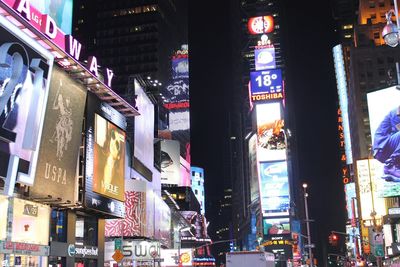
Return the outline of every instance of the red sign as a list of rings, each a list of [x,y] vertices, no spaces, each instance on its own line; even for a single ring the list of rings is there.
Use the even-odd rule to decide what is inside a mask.
[[[249,19],[248,24],[248,29],[250,33],[254,35],[257,34],[269,33],[273,31],[274,27],[274,21],[272,16],[261,16],[259,17],[253,17]]]

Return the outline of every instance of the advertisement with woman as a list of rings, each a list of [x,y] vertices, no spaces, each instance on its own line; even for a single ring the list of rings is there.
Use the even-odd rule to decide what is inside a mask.
[[[125,158],[125,132],[96,113],[95,118],[95,132],[94,155],[93,184],[93,191],[103,195],[123,201],[124,201],[124,180]]]
[[[400,195],[400,91],[395,86],[373,92],[367,94],[368,106],[371,134],[372,147],[371,151],[372,155],[379,163],[375,165],[376,180],[375,180],[379,197],[391,197]]]

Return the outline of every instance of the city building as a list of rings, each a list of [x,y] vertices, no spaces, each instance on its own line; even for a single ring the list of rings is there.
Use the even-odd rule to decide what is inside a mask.
[[[363,259],[381,264],[381,257],[387,257],[387,263],[394,261],[399,254],[396,249],[392,249],[399,240],[393,238],[393,230],[396,226],[396,215],[391,215],[398,206],[398,198],[399,194],[395,192],[395,187],[388,191],[388,187],[395,186],[386,176],[386,162],[377,156],[377,141],[379,137],[376,133],[382,119],[391,108],[398,107],[397,103],[386,102],[385,96],[396,100],[396,86],[399,82],[396,67],[400,55],[400,51],[386,45],[382,36],[382,31],[386,24],[386,14],[389,10],[394,9],[393,1],[365,1],[359,0],[358,9],[349,10],[347,18],[351,18],[352,13],[358,15],[354,21],[342,19],[342,27],[348,25],[347,30],[352,24],[353,33],[351,39],[345,40],[341,38],[341,43],[333,48],[333,54],[339,99],[339,108],[338,112],[339,122],[340,145],[343,149],[342,162],[343,183],[345,188],[348,214],[346,230],[349,234],[350,238],[346,241],[351,260]],[[372,191],[363,189],[371,187],[376,189]],[[373,100],[380,99],[380,104]],[[385,233],[385,241],[381,238]]]

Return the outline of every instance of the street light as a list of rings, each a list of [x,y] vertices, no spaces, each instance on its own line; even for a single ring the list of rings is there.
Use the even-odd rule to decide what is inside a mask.
[[[306,217],[307,233],[307,245],[309,253],[310,267],[313,267],[313,262],[312,247],[311,240],[310,227],[310,223],[308,211],[308,204],[307,200],[308,196],[307,190],[306,190],[308,186],[306,183],[303,183],[304,195],[305,213]]]

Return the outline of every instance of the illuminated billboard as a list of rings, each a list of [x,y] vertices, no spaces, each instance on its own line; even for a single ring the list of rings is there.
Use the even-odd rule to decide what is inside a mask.
[[[105,237],[117,237],[121,236],[128,237],[146,236],[146,227],[147,222],[146,205],[147,205],[146,200],[146,182],[144,181],[130,179],[125,181],[125,204],[124,202],[125,210],[125,219],[112,219],[106,220],[105,227]],[[148,220],[152,220],[150,217]]]
[[[275,48],[273,47],[266,47],[268,48],[264,48],[256,49],[254,50],[255,56],[255,68],[257,71],[269,69],[274,69],[276,68],[275,55]]]
[[[189,78],[189,62],[188,57],[180,57],[178,58],[173,58],[172,61],[172,78],[175,79],[185,78]]]
[[[178,267],[178,260],[177,262],[178,256],[178,250],[176,249],[161,249],[161,258],[165,260],[161,262],[161,266],[164,267]],[[192,250],[193,249],[181,248],[179,252],[180,252],[181,258],[181,266],[192,266],[193,257]]]
[[[342,126],[343,136],[345,144],[344,146],[345,150],[346,158],[346,164],[352,164],[353,162],[351,144],[350,128],[349,124],[348,103],[348,94],[347,77],[345,67],[344,57],[341,45],[338,45],[333,48],[333,54],[335,70],[337,86],[339,102],[341,112]]]
[[[263,216],[280,216],[289,215],[290,202],[289,187],[288,175],[287,168],[287,161],[276,161],[274,162],[260,162],[260,192],[261,204],[262,212]]]
[[[352,183],[345,184],[345,185],[346,207],[349,221],[350,220],[355,220],[357,217],[358,219],[358,213],[356,199],[356,191],[355,184],[354,182]]]
[[[134,150],[134,154],[135,158],[139,159],[147,168],[151,169],[153,165],[154,157],[154,106],[149,98],[135,78],[134,82],[135,92],[136,96],[136,104],[141,114],[140,116],[135,116],[134,121],[135,119]]]
[[[180,164],[180,145],[178,141],[172,140],[162,140],[161,143],[161,184],[172,184],[179,185],[181,180],[180,173],[181,175]]]
[[[169,111],[169,128],[171,131],[188,130],[190,129],[190,117],[189,110],[186,111],[176,112]]]
[[[274,69],[270,70],[256,71],[250,72],[250,79],[251,99],[253,102],[260,101],[265,101],[277,99],[283,99],[284,97],[283,91],[282,74],[280,69]]]
[[[265,16],[251,17],[248,21],[248,29],[250,33],[254,35],[257,34],[269,33],[273,31],[274,29],[274,20],[272,16],[268,15],[269,16]]]
[[[77,192],[76,188],[78,155],[81,144],[82,132],[82,125],[86,100],[86,89],[80,84],[76,82],[71,78],[65,72],[58,68],[54,67],[52,73],[44,123],[41,141],[34,185],[30,189],[31,197],[46,197],[50,194],[54,198],[61,198],[63,202],[68,201],[75,203]]]
[[[85,194],[84,203],[86,208],[102,212],[113,216],[120,217],[124,217],[124,208],[123,204],[124,196],[125,158],[126,142],[125,138],[126,118],[116,110],[109,105],[103,102],[96,96],[88,91],[86,109],[86,118],[85,122],[86,130],[86,151]]]
[[[171,225],[172,227],[171,220],[171,210],[166,202],[164,202],[162,198],[156,195],[154,195],[156,211],[155,214],[155,230],[154,234],[156,239],[160,241],[161,244],[167,247],[171,247]]]
[[[8,206],[9,200],[8,202],[8,197],[3,195],[0,195],[0,215],[1,213],[0,220],[0,240],[5,240],[7,236],[7,217],[6,215],[8,210]]]
[[[0,86],[1,90],[0,105],[0,177],[5,178],[6,194],[12,195],[15,181],[29,185],[34,183],[39,144],[41,138],[45,107],[47,102],[49,78],[53,62],[53,56],[48,51],[1,15],[0,20],[0,43],[1,47],[0,56]]]
[[[257,156],[259,162],[268,161],[281,160],[286,159],[286,137],[284,127],[283,111],[280,103],[266,103],[256,105],[257,127]]]
[[[267,218],[269,219],[264,218],[263,221],[263,229],[264,235],[272,235],[285,234],[289,234],[291,233],[290,224],[289,218],[285,217],[287,218]]]
[[[380,164],[377,160],[373,159],[366,159],[364,160],[359,160],[356,162],[359,193],[361,212],[361,216],[362,220],[371,220],[372,218],[371,213],[376,212],[376,217],[382,216],[386,214],[384,198],[378,196],[378,183],[385,182],[380,176],[381,170]]]
[[[56,23],[59,28],[66,34],[72,34],[72,22],[73,4],[73,0],[29,0],[30,4],[40,12],[40,13],[49,15]]]
[[[249,140],[248,146],[249,146],[249,158],[250,180],[250,199],[251,203],[252,203],[258,199],[260,194],[259,191],[258,169],[257,152],[257,136],[255,133]]]
[[[125,160],[125,132],[99,115],[95,113],[95,125],[94,156],[93,181],[93,191],[100,194],[122,201],[124,201],[124,182]]]
[[[175,103],[180,102],[189,101],[189,79],[178,79],[170,82],[165,88],[162,93],[165,98],[165,102],[168,103]]]
[[[399,107],[400,99],[400,91],[395,86],[369,93],[367,95],[369,118],[371,133],[373,157],[378,161],[375,167],[378,197],[387,197],[400,196],[400,157],[398,137],[399,133],[400,117],[399,118],[400,111]]]

